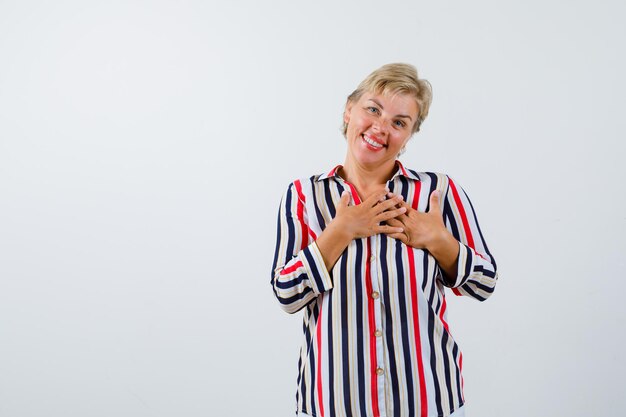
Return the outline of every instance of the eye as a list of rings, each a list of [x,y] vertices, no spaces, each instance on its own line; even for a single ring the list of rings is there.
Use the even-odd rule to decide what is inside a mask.
[[[406,124],[404,121],[400,120],[396,120],[394,123],[395,126],[399,128],[403,128],[407,125]]]
[[[378,108],[373,106],[368,106],[370,107],[366,107],[366,110],[370,113],[375,114],[379,114],[379,112],[380,112]]]

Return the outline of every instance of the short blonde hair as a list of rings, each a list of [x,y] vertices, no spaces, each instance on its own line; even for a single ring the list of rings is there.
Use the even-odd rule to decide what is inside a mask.
[[[383,66],[375,70],[361,82],[357,88],[348,96],[346,105],[358,101],[365,92],[372,92],[378,94],[407,94],[413,96],[416,101],[418,109],[418,115],[413,127],[412,133],[418,132],[422,123],[427,116],[432,99],[432,88],[430,84],[427,80],[418,78],[418,74],[416,68],[412,65],[404,63],[391,63]],[[345,137],[347,130],[347,125],[344,121],[342,131]]]

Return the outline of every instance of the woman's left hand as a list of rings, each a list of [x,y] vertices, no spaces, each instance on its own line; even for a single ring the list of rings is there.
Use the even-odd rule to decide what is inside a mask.
[[[440,207],[440,200],[439,191],[433,191],[430,197],[430,208],[428,212],[420,212],[410,207],[406,202],[402,201],[400,205],[406,208],[406,212],[393,219],[387,220],[387,224],[391,226],[404,228],[404,232],[400,233],[392,233],[388,235],[401,241],[407,245],[420,249],[428,249],[434,246],[442,239],[445,239],[449,233],[444,224],[442,214]],[[391,198],[395,197],[395,194],[389,193],[386,197]]]
[[[459,243],[450,232],[446,229],[440,207],[440,196],[439,191],[432,191],[430,198],[430,208],[426,213],[415,210],[403,201],[399,205],[406,208],[406,212],[385,222],[390,226],[405,228],[403,233],[388,233],[389,236],[399,240],[409,246],[419,249],[425,249],[436,259],[449,283],[454,282],[457,275],[457,262],[459,251]],[[389,193],[388,198],[394,197],[393,193]]]

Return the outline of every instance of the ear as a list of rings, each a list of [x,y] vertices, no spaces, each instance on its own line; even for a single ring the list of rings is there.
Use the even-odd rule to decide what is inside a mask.
[[[351,108],[352,108],[353,104],[350,100],[346,104],[343,117],[343,120],[345,124],[349,124]]]

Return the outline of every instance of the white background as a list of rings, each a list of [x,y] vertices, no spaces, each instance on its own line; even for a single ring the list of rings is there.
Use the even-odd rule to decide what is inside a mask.
[[[322,172],[343,161],[346,146],[339,131],[345,98],[370,71],[387,62],[412,62],[435,89],[431,114],[401,159],[409,168],[447,172],[466,188],[477,210],[483,231],[501,270],[495,295],[484,304],[450,295],[450,322],[464,353],[465,394],[470,417],[531,416],[605,416],[623,410],[626,310],[624,303],[626,209],[624,187],[626,5],[620,1],[474,1],[348,2],[62,1],[0,1],[0,417],[61,416],[293,416],[301,317],[281,311],[269,285],[278,202],[289,181]]]

